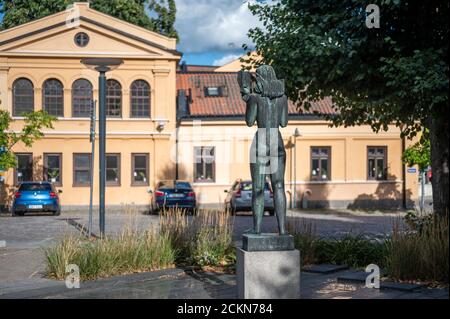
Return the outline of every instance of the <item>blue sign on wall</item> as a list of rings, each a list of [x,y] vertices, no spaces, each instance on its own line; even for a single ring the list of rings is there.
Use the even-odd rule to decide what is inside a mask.
[[[409,173],[417,173],[417,169],[415,168],[408,168],[407,171]]]

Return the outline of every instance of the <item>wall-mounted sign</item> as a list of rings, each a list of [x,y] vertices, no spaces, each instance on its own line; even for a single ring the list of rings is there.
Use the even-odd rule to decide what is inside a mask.
[[[407,171],[409,173],[417,173],[417,169],[415,168],[408,168]]]

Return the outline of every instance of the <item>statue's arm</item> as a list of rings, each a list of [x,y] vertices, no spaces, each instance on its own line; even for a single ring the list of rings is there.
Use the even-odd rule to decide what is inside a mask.
[[[286,95],[283,95],[280,102],[281,102],[280,122],[280,126],[282,127],[286,127],[288,124],[288,101]]]
[[[257,100],[255,95],[251,93],[252,81],[250,72],[244,71],[239,71],[237,80],[239,85],[242,98],[246,103],[246,113],[245,117],[246,123],[249,127],[253,126],[256,120],[257,110]]]
[[[246,103],[246,112],[245,117],[246,123],[249,127],[253,126],[256,120],[257,114],[257,100],[255,95],[251,94],[249,94]]]

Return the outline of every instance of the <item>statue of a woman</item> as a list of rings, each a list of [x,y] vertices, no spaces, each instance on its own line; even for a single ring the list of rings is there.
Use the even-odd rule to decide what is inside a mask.
[[[252,207],[254,222],[254,233],[260,234],[264,208],[264,187],[266,178],[270,177],[274,198],[274,207],[277,218],[280,236],[285,234],[286,199],[284,181],[286,158],[286,154],[279,127],[286,127],[288,123],[288,104],[283,80],[278,80],[272,66],[262,65],[256,71],[255,77],[249,72],[241,71],[238,76],[238,80],[241,90],[242,97],[246,104],[246,124],[250,127],[257,123],[258,129],[253,140],[250,155],[250,167],[253,185],[252,198]]]

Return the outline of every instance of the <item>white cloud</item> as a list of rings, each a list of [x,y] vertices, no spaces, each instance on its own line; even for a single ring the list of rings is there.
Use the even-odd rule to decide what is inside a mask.
[[[209,51],[222,51],[227,52],[239,50],[245,42],[247,44],[252,44],[247,35],[249,29],[261,25],[257,18],[251,14],[248,8],[248,2],[240,0],[176,0],[177,10],[177,16],[176,27],[180,36],[179,50],[186,53],[195,53]]]
[[[219,59],[215,60],[214,59],[213,65],[216,66],[222,66],[237,59],[241,57],[241,55],[229,54],[228,54]]]

